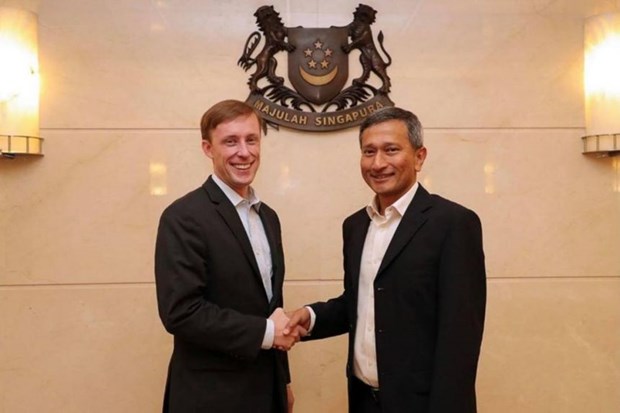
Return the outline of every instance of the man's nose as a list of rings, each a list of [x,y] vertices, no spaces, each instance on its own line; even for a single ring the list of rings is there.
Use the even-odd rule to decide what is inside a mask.
[[[386,160],[382,152],[377,152],[373,158],[372,165],[371,165],[373,169],[378,170],[384,168],[386,165]]]
[[[239,156],[246,157],[250,155],[250,152],[247,143],[244,141],[240,141],[238,144],[238,150],[237,152]]]

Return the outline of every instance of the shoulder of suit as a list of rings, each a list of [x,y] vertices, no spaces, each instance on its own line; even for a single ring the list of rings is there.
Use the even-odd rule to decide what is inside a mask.
[[[262,201],[260,203],[260,208],[266,210],[264,211],[268,213],[271,214],[278,216],[274,209],[269,206],[269,205]]]
[[[369,220],[370,219],[366,210],[366,207],[362,208],[346,218],[343,223],[343,226],[354,225],[361,221]]]
[[[477,217],[477,214],[472,210],[460,204],[445,198],[439,195],[431,194],[430,197],[431,197],[433,206],[435,207],[437,211],[442,211],[448,214],[457,216],[468,215],[472,215]]]
[[[162,215],[178,215],[191,214],[195,212],[202,211],[209,205],[211,204],[204,188],[201,186],[179,198],[172,202],[164,211]]]

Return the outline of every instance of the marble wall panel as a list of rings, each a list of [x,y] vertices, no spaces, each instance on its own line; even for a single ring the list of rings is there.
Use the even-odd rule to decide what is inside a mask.
[[[160,408],[171,342],[157,318],[154,285],[122,286],[28,287],[0,287],[0,344],[3,350],[0,354],[0,410],[13,413],[40,411],[82,412],[87,411],[156,411]],[[618,279],[570,279],[490,280],[485,334],[477,384],[480,411],[509,413],[562,411],[567,413],[588,412],[613,413],[620,405],[620,376],[616,368],[620,362],[620,335],[616,327],[620,321],[620,306],[617,299],[620,289]],[[320,411],[338,413],[344,411],[346,404],[345,376],[346,336],[299,344],[290,354],[293,384],[297,400],[297,413]],[[341,283],[295,281],[285,284],[286,307],[291,309],[304,304],[333,297],[341,292]]]
[[[256,29],[253,12],[263,1],[189,1],[0,0],[0,6],[17,6],[39,11],[42,88],[41,117],[46,157],[0,162],[0,394],[0,412],[50,411],[158,411],[172,342],[157,319],[152,269],[153,246],[159,214],[170,202],[201,184],[211,167],[200,151],[198,120],[208,106],[225,97],[246,98],[248,75],[235,65],[247,36]],[[480,412],[615,412],[620,408],[619,295],[620,258],[620,160],[584,157],[579,138],[583,134],[582,57],[583,17],[620,9],[619,0],[447,0],[439,2],[395,0],[367,2],[379,11],[373,33],[384,32],[386,48],[395,60],[388,70],[393,82],[392,100],[417,112],[425,126],[429,157],[419,180],[429,189],[474,209],[483,221],[489,283],[487,322],[478,382]],[[255,183],[261,197],[280,213],[287,260],[286,304],[290,308],[339,294],[341,286],[341,219],[367,203],[371,195],[360,177],[356,130],[319,135],[284,130],[270,132],[263,141],[263,163]],[[298,412],[343,412],[346,404],[344,373],[346,338],[301,344],[290,355]],[[273,1],[286,26],[323,27],[349,24],[358,1]],[[351,57],[350,77],[360,75],[356,57]],[[278,72],[284,74],[287,58],[280,54]]]
[[[0,411],[14,413],[41,411],[76,413],[87,411],[143,412],[158,411],[161,405],[168,362],[172,347],[171,337],[166,333],[157,316],[154,286],[149,284],[124,286],[0,287],[0,346],[2,350],[0,356]],[[324,412],[340,412],[346,401],[344,371],[346,348],[345,337],[314,343],[303,343],[291,356],[292,374],[300,412],[316,411],[318,405]],[[289,308],[293,309],[305,303],[337,295],[341,288],[340,283],[304,283],[300,285],[287,285],[285,292]]]
[[[248,91],[245,83],[248,77],[236,64],[248,35],[256,29],[252,13],[262,2],[168,1],[101,2],[64,0],[59,2],[43,1],[40,6],[40,51],[43,82],[41,119],[43,128],[180,128],[194,127],[196,119],[209,102],[226,97],[246,98]],[[395,61],[389,71],[393,81],[393,98],[398,104],[415,107],[434,127],[546,127],[583,126],[583,98],[581,86],[583,18],[594,11],[613,10],[614,4],[608,0],[566,0],[555,2],[484,1],[440,2],[383,2],[372,5],[380,11],[373,30],[386,32],[386,47]],[[358,1],[274,2],[287,26],[323,27],[348,24]],[[352,76],[359,72],[357,58],[351,57]],[[287,66],[282,53],[279,70],[283,75]]]
[[[63,283],[152,281],[152,259],[157,223],[162,210],[173,200],[200,185],[212,168],[200,150],[198,130],[180,131],[48,131],[44,159],[0,162],[0,244],[0,281],[6,285]],[[489,277],[514,277],[530,274],[555,277],[612,276],[620,274],[620,261],[615,253],[620,247],[620,161],[613,158],[596,159],[580,155],[580,130],[428,130],[426,136],[429,155],[419,181],[429,189],[477,211],[483,223]],[[341,220],[366,204],[372,196],[360,176],[357,136],[354,131],[324,136],[272,131],[263,139],[262,164],[255,185],[262,199],[279,211],[290,279],[339,279],[341,275]]]
[[[152,412],[160,410],[171,342],[158,319],[153,285],[128,286],[0,288],[0,366],[0,411],[9,413],[46,412],[80,413],[85,411]]]
[[[170,132],[136,133],[129,131],[84,131],[67,136],[63,133],[49,133],[45,158],[35,160],[21,159],[0,164],[0,190],[7,202],[0,205],[2,230],[0,236],[5,246],[4,255],[5,266],[0,271],[1,284],[99,283],[153,281],[152,260],[157,223],[160,213],[176,196],[153,196],[150,191],[165,189],[175,194],[171,187],[183,194],[203,182],[206,166],[200,151],[200,139],[197,133]],[[159,166],[168,167],[164,177],[151,175],[150,169]],[[193,165],[197,174],[192,177],[188,163]],[[188,140],[194,141],[188,145],[177,144]],[[172,134],[175,138],[165,139]]]
[[[432,190],[471,208],[480,214],[483,224],[488,273],[492,277],[547,276],[555,277],[616,276],[620,274],[620,260],[615,252],[620,249],[620,162],[614,158],[595,159],[581,154],[581,130],[542,130],[487,131],[483,130],[453,131],[430,131],[425,135],[429,154],[420,180]]]
[[[620,410],[620,331],[618,327],[620,323],[620,280],[616,277],[610,278],[570,280],[564,279],[493,280],[489,283],[487,317],[477,387],[481,412],[534,413],[559,412],[573,413],[588,412],[612,413]]]
[[[18,8],[34,12],[38,12],[41,0],[0,0],[0,6]]]

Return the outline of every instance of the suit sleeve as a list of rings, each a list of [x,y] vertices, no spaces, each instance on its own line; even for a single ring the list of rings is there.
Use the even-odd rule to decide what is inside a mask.
[[[342,295],[331,299],[326,302],[318,302],[310,305],[316,315],[316,320],[315,325],[310,335],[306,338],[307,340],[327,338],[348,332],[348,320],[346,308],[346,292]]]
[[[278,217],[274,210],[269,209],[271,218],[271,221],[274,225],[274,231],[277,240],[275,245],[281,258],[279,264],[281,267],[282,279],[278,286],[274,285],[274,288],[278,288],[280,293],[281,299],[277,304],[277,306],[284,308],[284,301],[282,289],[284,280],[285,268],[284,251],[283,253],[281,234],[281,225]],[[278,359],[278,364],[282,375],[286,384],[290,384],[292,380],[291,379],[288,356],[288,352],[276,351],[276,356]]]
[[[162,215],[157,234],[155,257],[155,274],[159,314],[167,331],[176,337],[204,349],[221,352],[240,359],[253,359],[258,356],[266,327],[266,318],[245,314],[227,308],[223,308],[205,299],[204,294],[209,278],[204,241],[201,240],[200,227],[192,217],[169,207]]]
[[[480,221],[476,214],[469,210],[459,210],[444,241],[440,259],[438,301],[438,330],[429,408],[429,413],[468,412],[476,412],[475,379],[484,325],[486,294],[486,280],[481,226]]]

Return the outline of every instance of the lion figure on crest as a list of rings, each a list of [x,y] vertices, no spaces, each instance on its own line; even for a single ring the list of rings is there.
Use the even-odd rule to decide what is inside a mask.
[[[354,13],[354,20],[348,25],[349,35],[351,42],[342,46],[342,50],[347,54],[352,50],[357,48],[360,52],[360,62],[362,66],[363,72],[361,76],[353,80],[353,84],[360,85],[365,84],[369,77],[371,72],[375,73],[382,81],[382,86],[379,90],[384,93],[389,93],[391,85],[386,69],[392,62],[391,56],[387,52],[383,46],[383,35],[380,31],[378,38],[382,50],[388,58],[388,62],[385,63],[375,46],[370,25],[375,22],[376,10],[369,6],[360,3]]]
[[[251,76],[248,82],[252,93],[260,93],[260,89],[257,84],[259,80],[266,77],[271,83],[280,85],[284,83],[284,79],[275,74],[277,62],[274,56],[277,53],[284,50],[291,52],[295,50],[295,47],[286,41],[287,35],[287,30],[273,6],[261,6],[254,14],[257,19],[257,25],[263,33],[265,38],[265,45],[255,58],[251,57],[261,39],[260,32],[253,32],[247,39],[242,56],[238,59],[238,65],[242,67],[245,71],[249,70],[252,66],[256,65],[256,70]]]

